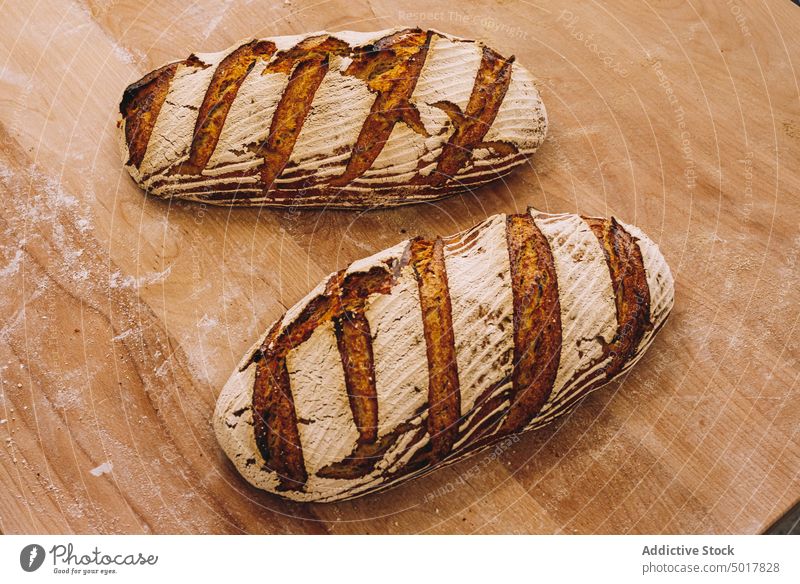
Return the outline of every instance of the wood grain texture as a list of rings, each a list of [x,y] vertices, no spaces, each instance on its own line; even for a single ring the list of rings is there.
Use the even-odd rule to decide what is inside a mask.
[[[331,2],[321,4],[170,2],[47,0],[35,5],[6,5],[0,39],[0,253],[2,334],[0,340],[0,531],[117,533],[284,532],[383,533],[759,532],[797,500],[800,487],[798,314],[800,189],[800,133],[798,9],[788,1],[754,4],[646,4],[626,0],[561,8],[556,2],[502,3],[479,0],[454,13],[448,2]],[[563,423],[524,438],[493,456],[465,462],[377,496],[326,506],[290,504],[250,488],[237,476],[214,441],[210,420],[218,390],[254,337],[328,273],[418,232],[432,238],[460,231],[497,212],[522,212],[528,204],[545,211],[621,217],[656,239],[676,278],[676,308],[649,352],[623,381],[594,394]],[[243,38],[343,29],[376,30],[396,25],[433,27],[484,42],[535,70],[548,111],[551,131],[534,162],[498,184],[433,205],[370,213],[221,210],[144,199],[120,166],[114,126],[121,90],[148,71],[193,49],[220,50]]]

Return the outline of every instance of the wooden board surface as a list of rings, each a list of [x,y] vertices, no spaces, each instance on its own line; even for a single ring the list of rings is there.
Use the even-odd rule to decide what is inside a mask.
[[[4,3],[0,31],[0,440],[0,532],[179,533],[523,533],[759,533],[800,496],[800,351],[797,343],[800,276],[800,58],[800,9],[787,0],[686,3],[625,1],[582,3],[484,1],[466,3],[363,1],[349,2],[46,0]],[[648,353],[625,379],[591,395],[572,416],[553,427],[525,437],[497,458],[474,458],[380,495],[329,505],[293,505],[251,488],[238,477],[217,446],[209,423],[218,391],[245,350],[270,323],[328,273],[413,234],[452,234],[498,212],[517,212],[529,205],[551,212],[612,213],[641,227],[659,243],[677,278],[674,315]],[[481,40],[524,63],[538,78],[550,118],[550,135],[531,163],[502,183],[434,204],[371,213],[228,210],[146,199],[122,169],[113,127],[122,88],[156,66],[196,51],[217,51],[244,37],[417,24]]]

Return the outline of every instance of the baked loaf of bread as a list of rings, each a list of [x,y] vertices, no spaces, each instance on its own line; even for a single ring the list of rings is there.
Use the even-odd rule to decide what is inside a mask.
[[[118,123],[126,168],[144,191],[162,198],[174,197],[224,205],[383,207],[435,199],[497,179],[525,160],[543,142],[547,124],[545,110],[530,73],[514,61],[481,44],[429,30],[403,29],[372,33],[338,32],[248,40],[219,53],[197,54],[155,70],[124,90]]]
[[[241,474],[255,486],[299,501],[335,501],[375,491],[457,460],[510,435],[537,428],[566,413],[581,398],[630,368],[641,356],[667,318],[673,304],[673,279],[656,245],[638,229],[618,221],[570,215],[544,215],[533,211],[517,215],[496,215],[462,234],[444,239],[411,239],[333,274],[285,314],[249,352],[221,392],[214,417],[216,437]]]

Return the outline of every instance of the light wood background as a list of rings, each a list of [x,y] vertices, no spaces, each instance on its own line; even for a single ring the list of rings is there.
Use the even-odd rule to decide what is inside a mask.
[[[800,497],[800,354],[796,340],[800,300],[800,9],[787,0],[690,2],[632,0],[582,3],[487,1],[473,2],[299,1],[12,0],[1,3],[0,38],[0,532],[177,533],[495,533],[757,533]],[[530,204],[549,212],[613,213],[645,229],[660,245],[676,276],[676,308],[649,353],[626,379],[592,395],[563,423],[524,438],[495,460],[472,459],[380,495],[329,505],[293,505],[249,487],[233,470],[214,441],[210,420],[217,394],[233,367],[258,334],[329,272],[413,234],[451,234],[498,212],[518,212]],[[123,87],[155,67],[197,51],[217,51],[244,37],[342,29],[375,30],[400,24],[430,27],[485,41],[505,54],[513,54],[537,75],[552,124],[547,141],[529,165],[501,184],[434,204],[371,213],[232,210],[147,200],[122,169],[113,128]]]

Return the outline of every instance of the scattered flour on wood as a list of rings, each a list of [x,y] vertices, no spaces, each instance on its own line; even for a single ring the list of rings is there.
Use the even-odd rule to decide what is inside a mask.
[[[0,72],[0,82],[17,87],[21,88],[27,91],[33,91],[33,83],[31,77],[23,73],[10,68],[11,67],[5,66]]]
[[[118,44],[114,44],[112,47],[112,51],[115,57],[123,63],[128,64],[135,64],[135,59],[132,53],[124,47]]]
[[[199,4],[194,5],[185,12],[186,15],[203,23],[202,36],[204,40],[208,39],[216,30],[233,3],[233,0],[226,0],[212,5],[217,7],[213,16],[208,13],[212,10],[210,6],[203,6]]]
[[[98,477],[104,474],[112,473],[113,467],[111,461],[107,461],[89,471],[93,476]]]
[[[88,205],[80,202],[77,198],[66,191],[60,179],[42,174],[33,163],[25,172],[17,176],[0,166],[0,180],[9,183],[5,187],[28,192],[26,196],[16,198],[16,218],[25,224],[25,231],[32,238],[41,238],[45,232],[51,235],[50,240],[62,258],[57,267],[62,274],[77,282],[90,282],[90,268],[84,258],[84,249],[76,245],[65,226],[72,224],[79,233],[85,233],[92,230],[91,211]],[[27,242],[20,242],[21,250]],[[7,269],[14,269],[13,263]]]
[[[224,337],[221,333],[221,329],[218,319],[205,313],[196,323],[197,334],[187,339],[184,345],[192,374],[198,380],[204,383],[211,384],[218,380],[218,375],[220,371],[220,359],[218,359],[218,344]]]
[[[0,161],[0,181],[9,182],[14,176],[13,171]]]
[[[17,249],[15,253],[14,257],[7,265],[0,269],[0,278],[7,278],[16,274],[20,270],[21,261],[23,257],[23,253],[21,249]]]
[[[141,336],[141,330],[134,328],[129,328],[117,335],[112,338],[112,341],[120,341],[124,340],[133,335],[137,336]]]
[[[168,358],[163,361],[161,365],[154,370],[155,375],[160,378],[166,377],[168,371],[172,361]]]
[[[82,394],[81,386],[75,386],[68,389],[59,389],[56,394],[53,400],[53,405],[57,408],[67,410],[80,410],[84,408],[84,402]]]
[[[197,323],[198,328],[207,330],[212,329],[218,326],[218,319],[210,317],[205,313]]]
[[[129,275],[124,276],[119,270],[110,275],[108,283],[108,288],[130,288],[136,290],[147,286],[164,282],[168,278],[171,273],[172,266],[171,265],[162,271],[158,272],[154,272],[137,277]]]

